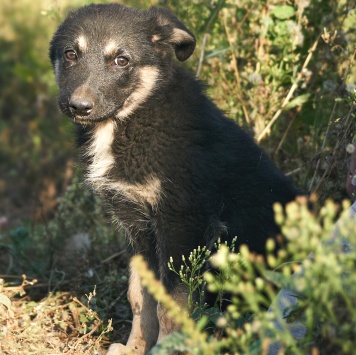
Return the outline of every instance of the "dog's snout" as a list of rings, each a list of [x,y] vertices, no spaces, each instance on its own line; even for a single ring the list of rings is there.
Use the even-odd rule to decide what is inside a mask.
[[[69,106],[72,113],[76,115],[83,116],[87,116],[91,113],[92,109],[93,111],[94,103],[90,98],[76,97],[77,98],[72,98],[69,103]]]

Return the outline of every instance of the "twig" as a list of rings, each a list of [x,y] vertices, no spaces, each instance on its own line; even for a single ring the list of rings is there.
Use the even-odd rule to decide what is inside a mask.
[[[242,19],[242,20],[237,23],[237,28],[240,29],[242,28],[242,26],[249,16],[252,11],[256,6],[253,6],[253,4],[248,10],[247,8],[246,13]],[[245,8],[246,10],[246,7]]]
[[[103,264],[107,263],[113,259],[126,253],[126,250],[122,250],[122,251],[116,253],[103,260],[96,268],[100,268],[102,264]]]
[[[91,309],[80,301],[77,297],[73,297],[73,301],[86,309],[91,311]],[[100,319],[97,314],[97,313],[93,311],[92,314],[95,318],[96,319],[99,321],[100,321]]]
[[[320,154],[325,150],[326,141],[331,123],[331,119],[333,115],[337,105],[337,101],[335,101],[331,115],[329,119],[328,127],[326,132],[321,150]],[[309,186],[309,191],[311,191],[311,189],[314,183],[318,169],[320,165],[320,155],[319,156],[318,161],[314,173],[312,180]],[[356,49],[355,49],[350,59],[350,62],[347,71],[350,70],[351,66],[352,66],[356,56]],[[351,106],[345,125],[346,127],[350,125],[351,123],[350,119],[353,108]],[[326,175],[327,170],[326,170],[323,175],[319,182],[314,191],[315,192],[318,190],[321,185],[321,182]],[[336,146],[334,150],[335,150],[339,147],[340,141],[338,141]],[[345,73],[343,81],[344,85],[347,77]]]
[[[288,172],[284,175],[289,176],[290,176],[302,170],[302,168],[297,168],[293,170],[289,172]]]
[[[126,295],[127,291],[127,288],[125,288],[119,295],[118,297],[111,302],[108,308],[112,308],[114,305],[118,304],[121,298],[125,295]]]
[[[281,106],[281,107],[275,114],[271,120],[264,129],[257,139],[257,142],[260,142],[270,130],[272,126],[278,118],[283,111],[283,109],[289,102],[291,98],[298,86],[298,82],[302,79],[303,72],[307,67],[318,44],[320,37],[319,35],[317,39],[309,51],[309,53],[304,63],[302,68],[298,74],[296,81],[293,84],[287,96]]]
[[[101,319],[100,321],[98,321],[96,325],[95,323],[93,329],[89,332],[85,334],[77,340],[77,341],[74,345],[74,349],[76,349],[76,348],[82,341],[90,336],[94,333],[96,332],[96,331],[102,323]]]
[[[55,269],[51,269],[50,276],[48,282],[48,292],[54,292],[57,288],[64,280],[66,275],[64,271],[60,270],[59,271],[56,267]],[[52,281],[54,273],[60,273],[62,276],[61,280],[58,282],[56,284],[53,289],[51,289],[52,285]]]
[[[196,77],[198,78],[200,74],[204,58],[205,48],[207,36],[210,30],[210,28],[214,22],[215,19],[218,15],[221,9],[224,5],[225,4],[225,0],[220,0],[217,5],[214,12],[212,10],[206,24],[204,26],[204,33],[205,31],[202,41],[202,45],[200,53],[198,68],[196,73]],[[211,0],[210,7],[214,8],[214,4],[215,0]]]
[[[232,49],[231,51],[232,55],[232,60],[234,68],[235,78],[237,83],[238,89],[238,93],[239,99],[241,102],[242,107],[247,124],[250,124],[250,119],[246,108],[244,102],[243,98],[240,93],[242,92],[241,83],[241,79],[239,73],[237,61],[237,57],[236,57],[234,49],[234,45],[231,39],[231,36],[228,29],[227,23],[227,19],[226,11],[223,11],[224,16],[223,17],[225,30],[229,44]]]
[[[196,74],[197,79],[199,77],[202,66],[202,65],[204,58],[205,48],[207,36],[207,33],[205,33],[202,40],[202,44],[200,54],[198,68]]]
[[[323,180],[330,171],[335,163],[335,159],[333,159],[333,165],[332,163],[329,167],[329,169],[326,169],[323,174],[313,192],[315,192],[314,193],[318,191],[321,185]],[[347,132],[349,130],[351,123],[350,117],[351,118],[352,107],[349,111],[346,121],[345,125],[346,129],[345,131]],[[339,140],[338,140],[334,149],[334,151],[337,151],[341,145],[342,139],[341,139]],[[313,178],[315,177],[317,170],[320,164],[321,158],[320,160],[320,156],[318,162]],[[345,135],[343,138],[345,139]],[[326,141],[326,136],[325,139]],[[311,185],[310,188],[311,190]]]
[[[297,110],[290,121],[286,130],[284,133],[282,138],[276,150],[275,154],[277,154],[281,148],[288,134],[290,129],[291,129],[293,123],[298,114],[301,110],[301,107],[298,107]]]
[[[325,134],[319,157],[315,169],[312,180],[311,181],[309,187],[309,191],[311,191],[313,185],[321,162],[320,156],[322,152],[323,152],[325,148],[326,142],[331,124],[331,121],[334,115],[335,110],[337,105],[337,101],[335,101],[333,107],[329,120]]]
[[[22,281],[23,277],[19,275],[18,275],[2,274],[0,274],[0,278],[7,279],[9,278],[14,279],[21,279]]]
[[[42,288],[48,287],[51,285],[48,283],[38,283],[34,284],[29,284],[21,286],[14,286],[6,287],[6,290],[16,290],[16,288],[22,287],[27,289]],[[62,280],[61,285],[64,285],[69,284],[69,281],[63,281]]]

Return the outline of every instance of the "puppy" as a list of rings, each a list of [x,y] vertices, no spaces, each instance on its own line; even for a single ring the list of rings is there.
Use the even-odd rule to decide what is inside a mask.
[[[266,239],[277,234],[272,207],[275,202],[286,203],[294,199],[297,191],[242,129],[224,115],[204,94],[201,83],[179,66],[173,57],[181,61],[188,59],[194,50],[196,42],[194,36],[168,9],[155,7],[142,11],[117,4],[90,5],[70,13],[55,33],[50,46],[50,55],[59,89],[59,105],[62,111],[78,125],[82,156],[86,170],[86,180],[107,202],[114,220],[124,228],[132,254],[141,254],[175,300],[183,307],[187,304],[187,291],[176,276],[168,270],[167,263],[172,256],[178,269],[182,258],[199,245],[211,248],[218,237],[228,241],[237,236],[237,245],[246,244],[255,252],[264,253]],[[166,335],[178,329],[174,321],[167,317],[164,309],[147,293],[135,271],[131,270],[128,295],[133,314],[132,330],[127,345],[115,344],[109,349],[109,354],[123,354],[129,351],[143,355]]]

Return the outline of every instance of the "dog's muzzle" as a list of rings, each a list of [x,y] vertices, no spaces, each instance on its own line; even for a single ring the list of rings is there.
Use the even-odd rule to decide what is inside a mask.
[[[91,99],[87,98],[72,98],[69,102],[69,108],[71,112],[74,116],[89,116],[92,111],[94,107],[94,103]]]

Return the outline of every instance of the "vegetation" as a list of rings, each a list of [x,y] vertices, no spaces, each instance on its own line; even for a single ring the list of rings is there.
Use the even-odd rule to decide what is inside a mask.
[[[302,199],[288,205],[285,215],[280,205],[275,206],[276,218],[288,242],[284,248],[274,254],[275,242],[270,239],[267,244],[268,249],[267,264],[262,257],[250,253],[246,246],[242,246],[238,254],[232,253],[226,245],[220,245],[216,253],[208,261],[220,272],[216,273],[192,274],[193,282],[206,282],[210,291],[215,292],[222,290],[232,295],[232,302],[225,312],[220,312],[218,307],[214,310],[201,307],[195,323],[184,314],[156,280],[140,255],[133,258],[132,263],[151,293],[167,308],[169,313],[182,325],[182,331],[172,334],[151,350],[151,355],[166,354],[174,350],[184,351],[194,354],[214,354],[225,353],[266,354],[270,345],[278,343],[281,353],[298,354],[352,354],[355,344],[356,306],[355,244],[356,240],[355,220],[351,219],[348,211],[349,203],[344,203],[342,216],[337,226],[339,234],[337,238],[333,235],[334,223],[338,208],[334,203],[328,200],[317,218],[309,211],[306,200]],[[274,286],[290,290],[295,301],[282,307],[276,301],[278,292]],[[182,270],[191,270],[201,264],[201,254],[193,252],[190,259],[192,267],[185,265]],[[304,337],[294,338],[291,330],[297,326],[303,329]],[[344,254],[345,236],[348,241],[349,252]],[[306,258],[312,249],[313,255]],[[187,279],[182,271],[182,280]],[[214,322],[214,327],[209,326],[209,322]]]
[[[81,172],[74,159],[75,153],[72,125],[57,109],[55,81],[48,57],[48,43],[52,34],[69,9],[88,4],[90,0],[21,0],[17,1],[5,0],[0,3],[0,162],[0,278],[5,280],[0,286],[0,348],[2,353],[57,353],[94,354],[110,341],[125,342],[130,328],[130,315],[126,300],[127,261],[122,234],[109,225],[99,200],[81,184]],[[356,89],[355,42],[356,9],[348,0],[294,0],[290,1],[224,0],[136,0],[121,2],[143,8],[153,5],[169,6],[197,37],[197,50],[185,65],[207,84],[207,93],[226,113],[251,133],[282,170],[291,176],[297,186],[318,196],[320,207],[330,198],[340,203],[345,198],[344,183],[347,171],[347,145],[356,139],[355,115]],[[237,254],[223,245],[211,261],[221,272],[214,276],[199,276],[205,261],[210,257],[203,248],[192,252],[192,257],[178,272],[192,291],[202,290],[205,283],[222,297],[224,292],[232,292],[237,296],[225,314],[220,312],[219,303],[212,310],[190,298],[190,309],[195,323],[179,313],[184,328],[152,352],[162,354],[179,343],[188,351],[195,353],[243,352],[263,353],[270,343],[278,340],[287,352],[304,353],[308,351],[331,353],[350,352],[354,343],[352,331],[355,327],[354,254],[331,254],[322,242],[328,239],[337,206],[329,202],[317,209],[315,217],[307,212],[304,205],[291,205],[287,220],[277,214],[289,243],[277,256],[270,255],[266,264],[243,249]],[[298,342],[288,335],[288,329],[270,333],[274,312],[265,313],[279,287],[287,285],[299,292],[303,287],[303,296],[287,318],[302,316],[307,336]],[[290,279],[290,275],[313,249],[315,262],[305,261],[303,277]],[[152,280],[147,283],[155,294],[161,286]],[[145,280],[148,274],[140,262],[135,260]],[[267,267],[281,272],[273,274],[266,272]],[[167,307],[173,307],[167,297]],[[116,331],[108,332],[112,325]]]

